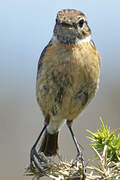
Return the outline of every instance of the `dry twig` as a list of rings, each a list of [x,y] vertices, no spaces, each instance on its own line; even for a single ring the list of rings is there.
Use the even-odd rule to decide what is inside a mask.
[[[46,157],[45,157],[43,153],[40,153],[39,155],[41,159],[43,159],[42,164],[41,162],[40,167],[42,171],[42,174],[37,168],[29,167],[28,167],[25,173],[25,175],[29,176],[33,176],[33,180],[39,180],[41,177],[46,176],[50,178],[50,179],[59,180],[76,180],[81,179],[81,167],[82,167],[80,163],[78,163],[74,166],[72,168],[72,161],[70,162],[66,162],[60,161],[57,163]],[[86,180],[120,180],[120,162],[115,163],[115,162],[110,161],[107,157],[107,146],[105,145],[102,156],[99,154],[97,150],[93,147],[92,147],[98,158],[97,165],[98,166],[93,166],[91,165],[86,167],[87,172],[86,175]]]

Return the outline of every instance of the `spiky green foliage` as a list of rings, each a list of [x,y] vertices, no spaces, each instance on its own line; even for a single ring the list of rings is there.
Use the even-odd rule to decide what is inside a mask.
[[[97,151],[101,154],[102,154],[103,150],[105,145],[107,145],[108,149],[107,147],[107,159],[108,157],[111,161],[118,162],[120,159],[120,134],[116,135],[116,131],[115,130],[111,130],[110,127],[105,126],[102,119],[100,117],[101,123],[101,128],[99,129],[94,133],[88,130],[88,131],[92,136],[93,137],[88,137],[91,142],[93,143],[92,146],[94,146]]]

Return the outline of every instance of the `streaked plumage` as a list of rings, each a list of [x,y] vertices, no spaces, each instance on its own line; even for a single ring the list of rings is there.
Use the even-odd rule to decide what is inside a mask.
[[[83,179],[85,179],[85,169],[84,162],[80,148],[75,137],[71,128],[71,123],[91,101],[95,95],[98,88],[99,83],[100,67],[100,57],[98,52],[91,38],[91,31],[88,25],[86,17],[82,12],[75,10],[66,9],[58,12],[56,22],[52,39],[50,41],[43,51],[40,57],[38,65],[37,80],[36,92],[38,104],[39,104],[45,118],[45,125],[40,135],[36,141],[31,151],[31,164],[35,163],[34,159],[34,155],[40,161],[36,152],[35,148],[39,140],[45,129],[46,129],[40,148],[40,152],[41,150],[47,156],[51,156],[56,154],[58,149],[58,136],[60,127],[63,122],[67,119],[67,124],[77,149],[78,156],[81,160],[83,169]]]
[[[95,47],[92,42],[88,43],[84,43],[80,45],[71,45],[67,46],[63,44],[59,43],[53,43],[51,42],[46,48],[44,55],[40,58],[39,65],[38,73],[37,78],[37,99],[43,113],[45,117],[49,114],[50,116],[50,120],[53,121],[55,128],[53,131],[56,131],[59,126],[60,122],[65,119],[72,120],[78,116],[79,114],[91,100],[94,96],[96,92],[98,85],[99,76],[100,70],[100,58],[98,53]],[[52,134],[53,132],[49,132]]]

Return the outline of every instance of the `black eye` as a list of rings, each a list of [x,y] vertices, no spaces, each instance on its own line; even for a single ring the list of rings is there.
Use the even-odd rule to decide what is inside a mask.
[[[79,21],[79,25],[81,29],[82,28],[84,23],[84,19],[82,19]]]

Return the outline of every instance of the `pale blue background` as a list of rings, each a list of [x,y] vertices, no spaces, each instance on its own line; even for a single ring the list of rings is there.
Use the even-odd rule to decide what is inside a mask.
[[[94,131],[101,125],[97,117],[102,116],[105,123],[113,128],[117,128],[120,127],[120,50],[120,2],[117,0],[103,0],[99,1],[95,0],[83,0],[85,1],[77,0],[62,0],[58,1],[52,0],[51,1],[47,0],[42,1],[40,0],[33,1],[29,0],[5,0],[0,2],[0,179],[5,180],[10,179],[14,180],[29,179],[22,176],[24,172],[24,168],[28,165],[29,159],[29,151],[42,126],[43,117],[36,102],[35,92],[36,70],[39,57],[42,50],[49,41],[52,35],[56,14],[58,10],[68,8],[77,9],[83,11],[86,15],[92,31],[92,37],[102,57],[102,64],[100,88],[95,99],[73,125],[77,137],[85,150],[84,153],[87,160],[91,156],[88,144],[86,128]],[[60,151],[63,157],[70,159],[74,157],[76,152],[69,133],[66,127],[61,131],[60,142]]]

